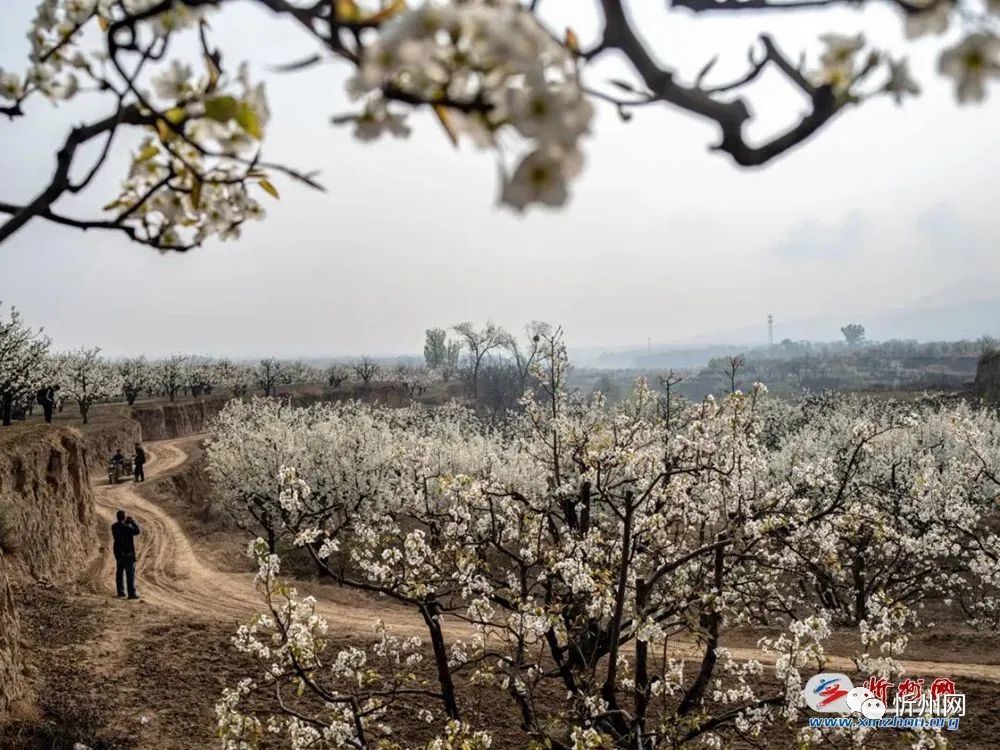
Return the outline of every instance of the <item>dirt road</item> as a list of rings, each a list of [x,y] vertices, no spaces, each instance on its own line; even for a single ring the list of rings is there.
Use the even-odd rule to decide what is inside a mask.
[[[137,589],[145,602],[167,611],[226,622],[246,622],[262,605],[250,574],[238,574],[216,570],[201,558],[179,523],[155,503],[144,498],[137,485],[129,482],[109,486],[104,478],[98,478],[95,487],[98,512],[108,524],[113,523],[117,508],[124,508],[140,522],[142,532],[138,540]],[[380,616],[396,634],[426,636],[426,631],[415,613],[392,604],[331,586],[318,586],[312,591],[320,603],[317,609],[335,631],[362,634],[372,632],[374,621]],[[202,436],[147,444],[147,478],[151,483],[182,467],[189,457],[187,452]],[[974,678],[1000,683],[1000,667],[993,665],[931,661],[904,661],[907,674]],[[113,597],[114,562],[109,545],[105,545],[100,562],[94,567],[95,586]],[[852,660],[835,656],[830,658],[828,669],[850,672],[857,671]],[[757,659],[767,663],[768,658],[756,649],[731,648],[733,655],[741,659]],[[695,644],[678,643],[671,649],[674,656],[701,657]],[[300,592],[308,588],[299,584]]]
[[[262,609],[263,603],[255,588],[252,574],[240,574],[215,570],[199,556],[179,523],[154,502],[145,498],[139,488],[144,486],[128,481],[110,486],[105,479],[99,478],[95,485],[98,514],[109,525],[114,522],[116,512],[120,507],[135,517],[142,530],[137,540],[137,588],[144,601],[157,607],[189,616],[204,617],[221,621],[243,623]],[[422,630],[409,612],[349,591],[325,586],[320,597],[318,610],[334,628],[360,633],[372,632],[374,619],[380,616],[397,632],[419,634]],[[188,459],[186,448],[203,438],[195,437],[151,443],[146,446],[148,459],[146,470],[147,483],[155,481],[182,467]],[[114,561],[109,544],[105,544],[99,564],[94,567],[95,584],[99,591],[114,595]],[[307,592],[308,586],[300,585],[299,592]]]

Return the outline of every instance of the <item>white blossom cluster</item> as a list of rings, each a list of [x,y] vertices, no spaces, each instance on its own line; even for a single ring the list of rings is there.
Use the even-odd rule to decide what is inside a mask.
[[[31,46],[28,71],[24,76],[0,70],[0,100],[19,101],[36,92],[54,101],[71,99],[81,92],[84,83],[101,84],[105,54],[98,51],[85,51],[82,47],[82,39],[85,28],[92,24],[106,29],[123,14],[139,14],[155,6],[160,0],[81,0],[40,0],[27,36]],[[153,17],[150,26],[152,32],[159,37],[194,26],[204,14],[204,8],[190,8],[179,1],[171,10]]]
[[[957,26],[963,30],[961,39],[939,52],[938,72],[953,81],[959,104],[983,102],[989,81],[1000,78],[1000,38],[997,34],[997,26],[1000,21],[1000,6],[992,0],[983,3],[954,0],[921,0],[903,11],[906,37],[912,40],[927,36],[940,36]],[[881,64],[883,55],[874,49],[869,49],[864,34],[847,35],[830,33],[820,37],[825,49],[820,58],[820,67],[816,75],[817,83],[829,84],[840,94],[863,98],[853,87]],[[921,88],[910,72],[907,59],[887,59],[888,75],[879,91],[893,96],[898,104],[904,97],[920,95]]]
[[[248,187],[258,183],[262,191],[278,196],[265,171],[255,166],[256,152],[270,117],[263,85],[251,83],[246,64],[230,77],[206,56],[203,74],[175,58],[142,78],[126,70],[117,58],[108,59],[107,52],[84,50],[85,28],[97,27],[106,32],[118,22],[157,6],[156,0],[42,0],[28,36],[32,46],[29,70],[25,77],[0,70],[0,97],[19,104],[35,92],[54,101],[72,99],[88,85],[95,91],[114,91],[132,107],[125,121],[144,126],[151,133],[134,152],[131,167],[118,197],[104,207],[115,223],[128,227],[135,237],[164,251],[198,245],[212,235],[225,239],[238,237],[243,222],[262,219],[265,212]],[[206,10],[177,3],[169,11],[158,14],[134,31],[141,44],[152,50],[177,32],[196,27]]]
[[[354,119],[356,137],[367,141],[388,132],[403,137],[410,131],[402,115],[392,109],[392,100],[427,102],[436,105],[441,119],[453,137],[467,136],[477,147],[498,149],[502,129],[515,131],[529,145],[510,175],[505,173],[501,201],[521,211],[534,202],[557,207],[567,202],[569,182],[580,173],[583,161],[578,141],[588,132],[594,109],[582,90],[573,51],[552,36],[524,6],[515,0],[459,0],[448,3],[428,2],[395,18],[381,30],[376,41],[366,48],[358,72],[347,85],[350,95],[364,98],[363,111]]]
[[[263,85],[251,82],[247,64],[240,65],[234,81],[227,81],[210,63],[202,76],[196,76],[191,67],[176,60],[151,79],[157,107],[166,114],[156,122],[155,132],[139,145],[120,196],[106,207],[141,227],[145,237],[153,237],[166,249],[187,243],[200,244],[208,237],[239,238],[243,222],[263,219],[265,210],[250,192],[250,184],[257,183],[263,191],[277,195],[265,172],[248,165],[271,117]]]

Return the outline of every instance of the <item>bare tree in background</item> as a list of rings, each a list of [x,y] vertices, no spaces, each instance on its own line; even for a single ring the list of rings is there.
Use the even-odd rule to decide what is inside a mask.
[[[256,370],[256,375],[257,383],[263,392],[265,396],[274,396],[276,391],[277,385],[281,383],[284,376],[284,367],[283,363],[275,358],[266,358],[261,360]]]
[[[446,382],[452,379],[458,371],[461,357],[462,347],[462,342],[456,339],[447,341],[445,356],[445,362],[441,369],[441,373],[442,379]]]
[[[672,429],[676,398],[674,392],[675,387],[683,381],[683,377],[677,374],[672,369],[667,372],[658,376],[658,381],[663,391],[665,396],[662,403],[664,423],[667,428],[667,434]]]
[[[524,394],[532,378],[532,368],[538,361],[541,354],[542,335],[551,334],[552,326],[542,321],[532,321],[525,326],[526,341],[521,344],[514,335],[509,335],[504,345],[510,354],[518,376],[518,384],[519,396]]]
[[[734,394],[740,384],[738,378],[739,372],[745,365],[745,358],[740,355],[727,357],[726,376],[729,381],[729,392]]]
[[[495,421],[505,419],[511,411],[517,409],[519,401],[525,392],[520,372],[512,359],[498,356],[489,356],[484,361],[480,371],[478,396],[476,400],[478,412]]]
[[[473,400],[478,399],[480,370],[487,355],[492,351],[506,345],[510,337],[504,330],[491,321],[487,321],[482,329],[478,329],[470,322],[464,322],[457,325],[453,328],[463,341],[468,352],[471,388]]]
[[[520,211],[533,204],[562,206],[581,170],[595,105],[610,106],[626,120],[649,105],[662,105],[693,115],[718,133],[711,147],[745,168],[762,165],[813,137],[836,118],[874,98],[888,96],[899,102],[920,92],[901,52],[871,46],[862,32],[871,21],[858,15],[855,34],[831,34],[818,14],[813,31],[779,42],[764,33],[750,50],[705,50],[705,62],[690,70],[669,66],[669,45],[656,49],[643,39],[622,0],[597,0],[598,30],[592,40],[578,38],[576,9],[550,18],[545,3],[476,0],[419,4],[300,0],[247,0],[281,19],[289,19],[302,33],[303,56],[281,67],[287,73],[334,60],[354,69],[346,88],[357,105],[333,121],[353,127],[359,140],[409,134],[408,114],[421,108],[433,112],[452,143],[463,137],[494,153],[500,166],[500,202]],[[212,13],[235,2],[215,0],[45,0],[27,33],[32,49],[25,64],[5,59],[0,75],[0,113],[11,119],[52,116],[35,101],[89,98],[94,119],[71,127],[53,156],[52,175],[39,192],[0,201],[0,244],[32,221],[42,220],[77,229],[111,232],[159,249],[187,250],[212,237],[238,237],[246,222],[263,218],[262,196],[277,198],[276,176],[322,190],[313,173],[263,159],[262,148],[272,115],[263,85],[252,79],[250,66],[231,67],[229,56],[215,45],[215,31],[230,19]],[[981,101],[1000,64],[996,3],[965,0],[674,0],[664,12],[764,20],[771,14],[799,14],[821,6],[888,5],[896,11],[909,39],[956,29],[938,48],[938,72],[952,80],[960,103]],[[760,138],[746,138],[754,113],[783,103],[749,101],[749,87],[766,74],[779,75],[805,104],[804,113]],[[129,149],[133,158],[120,188],[99,213],[78,215],[58,204],[97,185],[112,152]],[[628,76],[609,81],[592,71],[591,64],[613,53],[627,60]],[[185,62],[174,47],[187,36],[199,50]],[[741,59],[726,75],[715,72],[717,60]],[[306,89],[324,113],[335,104]]]

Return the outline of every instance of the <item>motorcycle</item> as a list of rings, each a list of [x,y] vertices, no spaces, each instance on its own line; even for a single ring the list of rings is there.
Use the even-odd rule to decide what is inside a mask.
[[[109,461],[108,468],[108,480],[109,484],[116,484],[120,482],[123,477],[127,477],[131,475],[133,471],[133,459],[127,457],[119,461],[113,459]]]

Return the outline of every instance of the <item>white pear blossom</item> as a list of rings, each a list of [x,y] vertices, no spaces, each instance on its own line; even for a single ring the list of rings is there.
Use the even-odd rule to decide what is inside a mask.
[[[942,53],[939,63],[941,73],[953,79],[956,84],[956,95],[960,104],[983,101],[986,96],[986,85],[989,80],[1000,77],[1000,40],[993,34],[986,32],[976,32],[969,35],[960,43],[947,49]]]
[[[532,203],[539,203],[554,207],[563,205],[568,197],[568,182],[579,173],[582,165],[582,155],[574,149],[552,145],[544,147],[527,155],[516,168],[512,176],[505,181],[501,197],[504,202],[519,210],[523,210]]]
[[[193,92],[193,71],[190,65],[185,64],[177,60],[173,60],[168,68],[152,78],[153,90],[159,98],[169,102],[180,102],[188,98]]]
[[[0,67],[0,98],[8,100],[16,100],[23,95],[23,88],[20,77],[15,73],[5,71]]]

